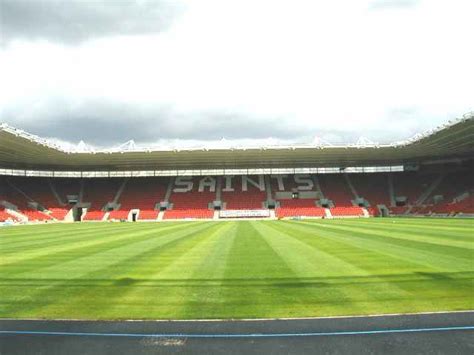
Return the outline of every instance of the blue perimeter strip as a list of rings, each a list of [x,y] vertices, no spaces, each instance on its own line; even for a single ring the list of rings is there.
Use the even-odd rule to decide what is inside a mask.
[[[129,333],[106,333],[84,332],[66,332],[44,331],[1,330],[0,335],[43,335],[66,336],[81,336],[104,337],[133,337],[172,338],[260,338],[283,337],[301,337],[324,336],[355,335],[367,335],[382,334],[405,333],[432,332],[464,330],[474,330],[474,326],[455,326],[453,327],[419,328],[405,329],[365,330],[367,331],[348,331],[326,332],[292,333],[281,333],[267,334],[263,333],[247,334],[186,334],[182,333],[172,334],[151,334]]]

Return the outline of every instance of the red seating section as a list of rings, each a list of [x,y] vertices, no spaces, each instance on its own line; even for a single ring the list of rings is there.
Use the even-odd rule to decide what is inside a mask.
[[[464,174],[454,173],[447,174],[443,179],[436,189],[431,193],[429,197],[425,202],[425,204],[434,204],[434,196],[439,195],[443,196],[443,202],[448,204],[452,202],[454,198],[469,190],[472,186],[472,181],[474,181],[474,172],[469,172]]]
[[[104,216],[105,216],[105,212],[103,211],[92,210],[90,211],[88,210],[84,216],[83,219],[85,221],[99,221],[103,220]]]
[[[91,204],[86,213],[83,219],[85,221],[102,221],[106,213],[102,210],[108,202],[112,202],[113,201],[123,179],[86,179],[84,186],[84,193],[82,201]]]
[[[276,210],[276,216],[281,218],[284,217],[293,217],[297,216],[316,217],[325,217],[325,208],[317,207],[314,199],[281,199],[280,202],[280,206]]]
[[[207,218],[209,219],[213,218],[214,212],[213,210],[205,209],[186,209],[182,210],[170,210],[166,211],[164,215],[164,219],[179,219],[196,218],[203,219]]]
[[[44,192],[44,184],[48,182],[44,179],[36,178],[17,177],[0,182],[2,189],[0,192],[2,195],[2,199],[7,201],[17,206],[19,214],[21,213],[27,217],[29,221],[43,221],[52,220],[51,216],[31,208],[28,206],[28,202],[39,202],[32,199],[25,191],[31,192],[35,190],[35,189],[39,191],[35,196],[42,196],[45,201],[54,201],[45,196],[48,194]],[[46,185],[49,190],[50,192],[49,186]],[[57,206],[57,201],[55,201],[55,202]]]
[[[79,196],[81,187],[80,186],[81,179],[74,179],[58,178],[52,180],[53,185],[57,193],[62,201],[67,205],[67,196]]]
[[[394,207],[390,207],[389,210],[391,214],[396,215],[400,215],[405,214],[408,209],[408,207],[406,206],[396,206]]]
[[[23,179],[21,178],[3,178],[0,182],[0,194],[2,197],[1,199],[8,201],[18,207],[18,209],[29,209],[28,204],[29,200],[22,194],[11,186],[9,182],[15,182],[16,184],[16,179]]]
[[[128,219],[129,211],[127,210],[117,210],[115,211],[111,211],[108,217],[109,220],[126,220]]]
[[[49,211],[52,213],[49,215],[58,220],[64,220],[69,211],[69,209],[63,208],[49,208]]]
[[[226,206],[225,208],[228,210],[258,210],[264,208],[264,203],[266,200],[266,192],[259,189],[249,183],[248,186],[248,191],[242,191],[242,179],[239,175],[233,178],[233,186],[234,190],[233,192],[227,191],[222,191],[222,199]],[[257,176],[249,176],[249,178],[255,181],[259,181]],[[223,183],[223,189],[224,187],[224,181]]]
[[[368,201],[371,207],[375,207],[380,204],[390,207],[391,203],[389,188],[388,175],[383,173],[379,174],[353,174],[348,176],[359,197],[363,198]]]
[[[470,196],[466,198],[461,201],[454,203],[449,206],[448,207],[450,211],[461,211],[464,213],[474,214],[474,194],[471,194]]]
[[[118,190],[120,186],[123,181],[123,179],[112,178],[114,179],[85,179],[84,189],[84,193],[82,201],[87,203],[91,203],[90,210],[98,211],[102,209],[109,202],[113,201]]]
[[[474,172],[466,170],[447,174],[439,185],[430,195],[423,206],[412,206],[440,174],[428,171],[428,173],[408,172],[392,174],[395,196],[407,196],[408,206],[390,207],[389,184],[389,174],[350,174],[349,178],[360,196],[368,200],[372,206],[367,209],[370,215],[378,216],[377,204],[386,204],[392,214],[403,214],[408,211],[415,214],[439,214],[474,213]],[[66,195],[80,195],[81,179],[22,177],[10,177],[0,176],[0,201],[5,201],[5,206],[13,205],[31,221],[63,220],[71,208],[66,203]],[[121,210],[110,212],[109,219],[127,219],[131,209],[139,209],[139,220],[156,220],[159,213],[155,208],[159,202],[165,199],[169,178],[149,177],[151,178],[129,178],[120,199]],[[214,212],[209,206],[216,198],[216,192],[209,192],[207,186],[204,192],[198,191],[200,177],[193,180],[193,191],[183,193],[173,192],[169,198],[174,207],[164,213],[164,219],[213,218]],[[102,210],[107,202],[112,202],[120,186],[124,182],[124,178],[102,179],[83,179],[84,189],[83,202],[92,204],[84,216],[84,220],[102,220],[106,212]],[[324,195],[335,203],[335,207],[330,210],[334,217],[350,216],[363,216],[363,209],[353,206],[351,202],[354,197],[343,174],[323,174],[318,176]],[[233,192],[222,191],[222,200],[227,210],[244,210],[263,209],[267,196],[265,191],[261,191],[249,182],[247,191],[242,191],[242,176],[235,176],[232,181]],[[275,211],[277,217],[292,217],[296,216],[325,217],[325,209],[317,207],[314,199],[295,198],[279,199],[280,206]],[[289,192],[298,186],[291,175],[284,179],[285,191]],[[14,219],[1,205],[0,220]],[[35,202],[47,209],[44,213],[32,208]],[[273,192],[278,192],[276,179],[271,179]],[[436,194],[444,197],[438,204]],[[258,181],[258,176],[250,176],[251,180]],[[225,178],[221,176],[223,189],[225,187]],[[60,202],[55,198],[54,189],[59,196]],[[459,201],[459,197],[469,196]],[[53,190],[50,185],[50,180],[53,185]]]
[[[378,209],[379,208],[373,207],[370,207],[366,208],[370,216],[374,216],[376,217],[380,215],[380,213]]]
[[[216,192],[210,192],[208,186],[201,192],[198,191],[199,187],[199,179],[192,179],[193,183],[193,187],[191,191],[187,192],[171,192],[170,201],[173,205],[172,210],[167,210],[164,214],[164,219],[202,218],[213,218],[214,213],[213,209],[209,209],[209,204],[215,200],[216,196]]]
[[[330,209],[331,213],[333,217],[348,216],[364,216],[362,208],[353,206],[354,207],[335,207]]]
[[[122,193],[119,200],[121,212],[113,213],[112,212],[108,219],[125,219],[128,217],[120,218],[115,216],[127,216],[131,209],[139,209],[140,211],[137,219],[144,220],[156,220],[158,215],[159,211],[154,211],[156,205],[164,200],[169,180],[168,178],[136,178],[128,180]]]
[[[431,174],[421,174],[414,172],[405,172],[403,173],[394,173],[393,175],[394,195],[399,197],[403,196],[407,197],[407,204],[412,205],[416,202],[423,192],[432,184],[435,179],[435,175]]]
[[[28,219],[28,221],[43,221],[52,220],[52,218],[48,215],[42,212],[35,210],[20,210],[19,212],[26,216]]]
[[[155,220],[158,218],[159,212],[158,210],[140,210],[140,212],[138,218],[140,220]]]
[[[336,207],[340,207],[344,206],[348,207],[352,206],[352,201],[354,197],[347,183],[347,182],[342,174],[323,174],[318,176],[321,189],[323,194],[327,199],[332,200]]]
[[[0,222],[4,222],[8,220],[13,221],[18,221],[18,219],[14,216],[5,211],[6,210],[0,207]]]
[[[49,180],[46,178],[29,178],[23,177],[14,180],[14,185],[24,193],[33,201],[38,203],[45,208],[55,207],[58,208],[63,207],[56,198],[53,193],[50,186]]]

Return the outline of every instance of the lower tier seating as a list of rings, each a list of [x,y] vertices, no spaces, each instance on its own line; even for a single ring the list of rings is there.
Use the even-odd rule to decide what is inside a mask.
[[[200,219],[213,218],[214,212],[213,210],[205,209],[181,209],[179,210],[169,210],[164,213],[164,219],[180,219],[193,218]]]
[[[125,220],[128,218],[129,212],[130,211],[124,210],[118,210],[114,211],[111,211],[109,214],[108,219],[111,220]]]
[[[24,215],[28,218],[28,221],[43,221],[52,220],[52,218],[48,215],[42,212],[35,210],[20,210],[19,212]]]
[[[158,210],[140,210],[138,217],[139,220],[155,220],[158,218],[159,212]]]
[[[0,222],[11,221],[18,221],[18,219],[14,216],[10,214],[3,209],[0,209]]]
[[[84,217],[83,218],[84,221],[98,221],[103,220],[104,216],[105,216],[105,212],[101,211],[97,211],[91,210],[92,211],[87,211]]]
[[[294,217],[298,216],[305,217],[323,217],[326,215],[325,210],[324,208],[318,207],[300,207],[290,208],[284,207],[286,208],[277,208],[276,211],[276,216],[280,218],[287,217]]]
[[[395,215],[400,215],[405,214],[408,209],[408,206],[394,206],[396,207],[391,207],[389,208],[390,212],[390,214]]]
[[[364,214],[362,208],[353,206],[354,207],[335,207],[330,209],[332,216],[336,217],[341,216],[364,216]]]
[[[69,211],[68,209],[60,208],[49,208],[49,211],[52,213],[49,215],[58,220],[64,220]]]

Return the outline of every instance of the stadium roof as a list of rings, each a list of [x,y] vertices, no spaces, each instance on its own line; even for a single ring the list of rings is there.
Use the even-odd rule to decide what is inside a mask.
[[[0,125],[0,168],[12,169],[69,171],[134,171],[138,170],[217,169],[298,168],[364,166],[379,166],[413,164],[450,159],[468,159],[474,157],[474,113],[469,113],[434,130],[416,136],[406,141],[383,145],[379,145],[362,141],[352,145],[336,146],[320,144],[293,146],[277,146],[255,147],[175,149],[136,149],[132,142],[114,150],[88,151],[69,151],[44,139],[27,133],[4,124]]]

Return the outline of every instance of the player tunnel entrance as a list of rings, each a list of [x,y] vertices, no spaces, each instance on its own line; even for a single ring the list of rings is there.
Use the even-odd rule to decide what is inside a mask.
[[[81,222],[83,213],[83,208],[81,207],[75,207],[73,210],[73,218],[74,222]]]

